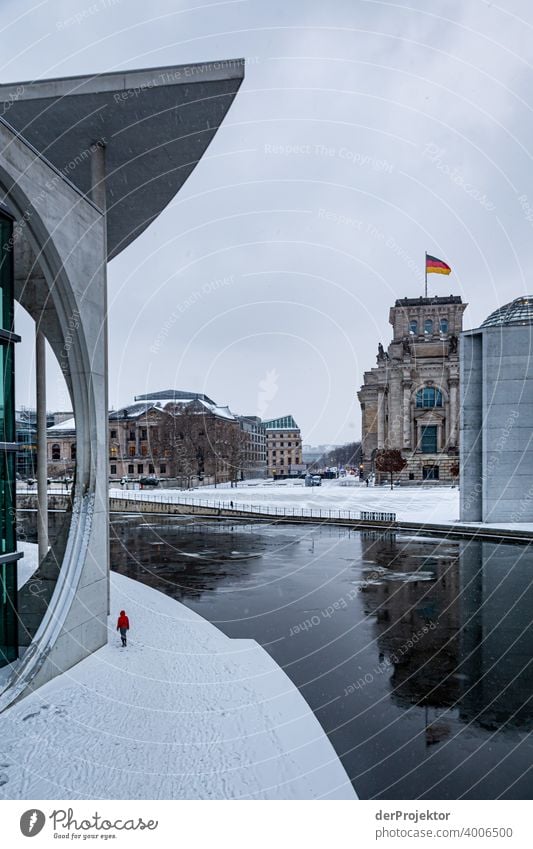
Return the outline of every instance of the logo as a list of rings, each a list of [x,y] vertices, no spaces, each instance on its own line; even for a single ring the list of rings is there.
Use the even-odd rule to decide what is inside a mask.
[[[37,809],[30,809],[23,813],[20,819],[20,828],[23,835],[27,837],[33,837],[40,833],[45,824],[46,818],[44,813]]]

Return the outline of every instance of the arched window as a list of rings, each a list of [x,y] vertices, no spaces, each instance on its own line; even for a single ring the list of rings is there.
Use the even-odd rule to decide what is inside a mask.
[[[417,391],[416,398],[416,408],[426,408],[443,407],[443,402],[442,394],[441,390],[434,387],[425,387]]]
[[[70,447],[71,460],[75,461],[76,459],[76,443],[72,443]]]
[[[440,321],[440,333],[444,335],[448,334],[448,327],[449,327],[447,318],[441,318]]]
[[[432,319],[426,319],[424,325],[424,333],[427,335],[432,335],[433,333],[433,323]]]
[[[57,461],[61,459],[61,452],[60,445],[58,444],[52,444],[51,453],[52,460],[53,460]]]
[[[417,335],[418,333],[418,323],[416,319],[411,319],[409,323],[409,331],[411,335]]]

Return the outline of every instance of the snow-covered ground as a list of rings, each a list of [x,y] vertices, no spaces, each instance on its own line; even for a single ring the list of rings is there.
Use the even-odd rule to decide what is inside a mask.
[[[9,799],[194,799],[259,798],[263,799],[356,798],[342,765],[310,708],[285,674],[255,641],[232,640],[185,606],[125,576],[111,574],[111,616],[108,645],[0,715],[0,796]],[[132,623],[127,649],[122,649],[114,627],[116,613],[124,606]]]
[[[363,485],[347,485],[343,479],[329,481],[325,480],[320,487],[305,487],[302,481],[295,482],[291,481],[277,483],[262,481],[254,481],[234,487],[204,487],[193,490],[161,489],[123,492],[119,489],[111,489],[111,496],[182,502],[204,500],[229,505],[232,500],[234,506],[251,505],[264,508],[299,509],[318,511],[351,510],[357,517],[360,511],[373,511],[396,512],[399,520],[418,522],[451,522],[459,520],[459,489],[450,487],[399,487],[392,490],[386,486],[370,487]]]

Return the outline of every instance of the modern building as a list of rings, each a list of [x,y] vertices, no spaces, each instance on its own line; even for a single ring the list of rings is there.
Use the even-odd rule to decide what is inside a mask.
[[[266,477],[267,471],[267,441],[265,425],[259,417],[251,415],[252,416],[239,416],[238,419],[241,430],[245,437],[243,445],[243,453],[241,471],[241,479],[246,480]]]
[[[13,348],[18,339],[13,329],[13,298],[22,305],[36,323],[36,416],[39,542],[40,571],[51,574],[57,564],[55,588],[29,646],[0,686],[0,710],[83,659],[106,642],[109,590],[107,339],[107,261],[119,254],[156,219],[192,172],[215,135],[245,76],[243,59],[0,85],[0,121],[1,281],[0,348],[2,359],[0,390],[0,576],[2,581],[0,602],[0,664],[13,663],[28,635],[22,616],[17,624],[17,563],[15,513],[15,463],[16,449],[13,384]],[[61,551],[48,551],[47,492],[45,342],[51,347],[64,376],[71,399],[76,428],[76,476],[70,525]]]
[[[266,433],[267,453],[267,475],[274,477],[292,477],[300,475],[306,468],[302,461],[302,445],[301,432],[292,415],[286,415],[278,418],[267,420],[263,422]]]
[[[382,449],[399,450],[406,461],[406,467],[397,477],[403,482],[437,481],[452,482],[459,456],[459,337],[462,330],[463,313],[467,306],[459,296],[398,299],[390,310],[389,321],[393,328],[393,338],[386,351],[379,343],[375,367],[364,373],[363,384],[358,393],[362,414],[362,458],[364,476],[374,471],[375,452]]]
[[[461,338],[461,464],[460,514],[463,521],[488,522],[533,522],[533,444],[532,440],[533,404],[533,361],[530,353],[533,340],[533,296],[523,296],[500,308],[488,316],[479,328],[464,332]]]

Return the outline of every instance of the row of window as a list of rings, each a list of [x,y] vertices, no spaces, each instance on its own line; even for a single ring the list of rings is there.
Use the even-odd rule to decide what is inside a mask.
[[[52,461],[61,461],[61,446],[58,444],[52,444],[51,449],[51,457]],[[76,444],[72,443],[70,446],[70,460],[76,460]]]
[[[155,466],[151,462],[148,466],[148,475],[155,475]],[[110,464],[110,475],[117,475],[117,464]],[[127,474],[130,475],[135,475],[135,464],[129,464]],[[144,464],[140,463],[141,464],[137,464],[137,474],[141,475],[144,474]],[[166,464],[160,464],[159,469],[159,474],[166,474]]]
[[[432,335],[434,332],[434,324],[433,320],[428,318],[424,322],[424,335]],[[448,333],[449,323],[447,318],[440,318],[438,325],[440,333],[444,335]],[[409,331],[411,335],[418,335],[419,332],[417,319],[411,319],[409,323]]]

